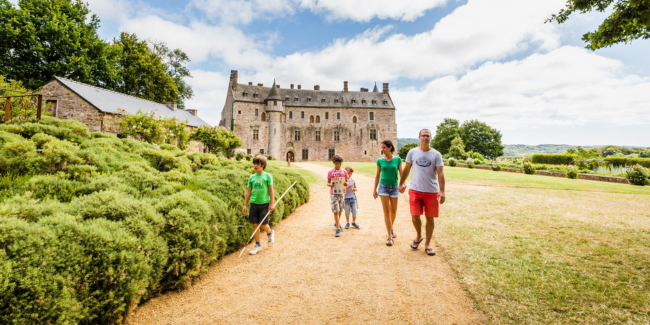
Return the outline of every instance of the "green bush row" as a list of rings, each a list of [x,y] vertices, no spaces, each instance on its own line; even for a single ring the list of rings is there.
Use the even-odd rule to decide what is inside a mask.
[[[537,164],[565,165],[569,165],[573,163],[576,157],[574,155],[562,154],[534,154],[530,159],[532,163]]]
[[[162,291],[186,287],[215,260],[242,247],[253,229],[241,214],[248,176],[253,173],[252,163],[231,161],[209,154],[184,152],[172,145],[154,145],[101,133],[91,133],[80,123],[49,118],[38,121],[0,125],[0,270],[0,323],[87,324],[120,322],[134,306]],[[290,171],[271,167],[266,170],[274,176],[276,193],[282,193],[296,180],[296,185],[276,207],[270,218],[271,224],[275,224],[309,199],[309,186],[301,176]]]
[[[631,166],[638,165],[642,166],[646,168],[650,168],[650,158],[637,158],[619,157],[615,157],[611,156],[604,159],[611,165],[615,167],[627,167]]]

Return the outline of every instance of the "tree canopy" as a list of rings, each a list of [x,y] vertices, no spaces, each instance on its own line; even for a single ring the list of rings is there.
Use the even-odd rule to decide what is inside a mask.
[[[460,127],[458,132],[465,144],[465,149],[482,154],[486,158],[494,159],[503,155],[503,151],[504,147],[501,142],[502,135],[499,131],[483,122],[476,120],[470,120],[464,122]]]
[[[443,122],[437,127],[435,135],[431,142],[431,146],[442,154],[447,154],[451,146],[452,140],[458,135],[459,127],[459,121],[454,119],[449,118],[445,118]]]
[[[421,145],[418,143],[410,143],[403,146],[399,149],[398,154],[399,155],[401,159],[405,160],[407,155],[410,150]]]
[[[234,150],[243,145],[242,139],[237,136],[234,131],[222,127],[216,126],[214,127],[202,126],[196,129],[195,129],[190,138],[190,139],[202,142],[208,149],[210,153],[220,154],[229,157],[234,156]]]
[[[612,6],[613,11],[610,16],[606,18],[596,31],[588,32],[583,35],[582,40],[587,43],[586,48],[595,50],[611,46],[620,43],[627,43],[637,39],[646,39],[650,38],[650,1],[646,0],[568,0],[566,7],[557,14],[552,15],[546,22],[556,21],[559,23],[565,23],[573,12],[586,13],[595,10],[599,12],[603,12]]]

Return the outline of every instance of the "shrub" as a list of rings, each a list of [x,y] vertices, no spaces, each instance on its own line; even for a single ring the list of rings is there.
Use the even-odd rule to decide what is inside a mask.
[[[472,169],[475,168],[475,164],[473,159],[469,158],[468,158],[466,162],[468,168]]]
[[[573,163],[575,156],[567,154],[534,154],[530,159],[532,163],[539,164],[564,165],[569,165]]]
[[[272,155],[268,155],[267,158],[269,161],[272,160],[273,160],[273,156]]]
[[[483,155],[477,152],[472,152],[470,156],[470,158],[474,159],[475,160],[479,160],[483,161],[485,159]]]
[[[253,157],[251,156],[253,155],[246,155],[245,158],[247,161],[251,161]]]
[[[465,147],[462,139],[458,136],[453,140],[451,142],[451,146],[448,152],[449,156],[455,157],[459,159],[463,159],[467,158],[467,155],[464,149]]]
[[[457,160],[452,157],[450,159],[449,157],[448,163],[449,161],[449,166],[454,167],[456,167],[458,163],[457,164]]]
[[[501,166],[497,164],[493,164],[491,167],[493,171],[501,171],[502,169],[502,167]]]
[[[648,173],[648,169],[640,165],[634,165],[626,170],[626,177],[631,184],[638,185],[642,186],[647,184],[649,176]]]
[[[47,199],[55,199],[62,202],[69,202],[76,196],[78,191],[82,188],[82,183],[65,179],[59,175],[39,175],[32,178],[22,186],[25,192],[29,191],[33,198],[40,200]]]
[[[636,158],[620,157],[616,157],[610,156],[605,159],[611,166],[616,167],[627,167],[635,165],[639,165],[646,168],[650,168],[650,159],[646,158]]]
[[[575,167],[571,166],[568,166],[567,169],[566,174],[567,178],[572,179],[577,179],[578,175],[578,171]]]
[[[534,174],[535,172],[535,168],[532,164],[528,162],[524,162],[522,165],[522,170],[523,170],[525,174]]]
[[[241,152],[237,152],[235,155],[235,160],[240,161],[244,158],[244,154]]]
[[[419,146],[419,143],[410,143],[403,146],[399,149],[398,154],[402,160],[405,160],[407,155],[410,150],[414,148]]]

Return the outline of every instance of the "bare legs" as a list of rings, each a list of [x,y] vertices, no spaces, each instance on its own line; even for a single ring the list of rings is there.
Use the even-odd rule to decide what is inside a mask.
[[[341,213],[340,211],[336,213],[334,213],[334,218],[336,225],[337,229],[342,227],[340,225],[340,219]]]
[[[425,248],[431,248],[431,244],[432,236],[435,226],[434,222],[434,218],[429,218],[425,217],[426,221],[425,230],[426,228],[426,233]],[[419,215],[412,215],[412,221],[414,226],[417,233],[416,242],[422,239],[421,229],[422,223]]]
[[[263,230],[268,234],[270,234],[271,231],[269,226],[267,225],[262,225],[258,231],[254,234],[255,241],[258,242],[260,241],[260,231]],[[254,229],[258,229],[257,228],[259,224],[254,224]]]
[[[392,238],[393,229],[393,225],[396,218],[398,198],[391,198],[387,196],[380,196],[382,204],[384,215],[385,222],[388,236],[388,238]]]

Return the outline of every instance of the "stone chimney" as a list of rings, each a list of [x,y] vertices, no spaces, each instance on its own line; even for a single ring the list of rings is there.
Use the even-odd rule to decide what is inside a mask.
[[[186,109],[184,110],[190,113],[195,116],[197,116],[197,110],[195,109]]]
[[[236,70],[231,70],[230,82],[229,82],[231,90],[237,90],[238,78],[238,71]]]
[[[360,88],[360,92],[368,92],[368,89],[366,88]]]
[[[344,92],[348,92],[348,81],[344,81]]]
[[[294,89],[294,84],[290,84],[290,89]]]
[[[263,87],[263,84],[262,83],[258,83],[257,86],[262,87]]]
[[[248,85],[253,85],[253,82],[248,82]]]
[[[388,94],[389,92],[389,83],[383,83],[383,92],[384,94]]]
[[[177,109],[177,104],[174,102],[167,102],[163,103],[163,104],[174,111],[178,110]]]
[[[315,85],[314,88],[314,90],[320,90],[320,86],[319,85]]]
[[[275,85],[277,86],[275,87],[279,89],[280,87],[280,85]]]
[[[301,90],[299,89],[301,89],[301,85],[297,85],[297,89]]]

